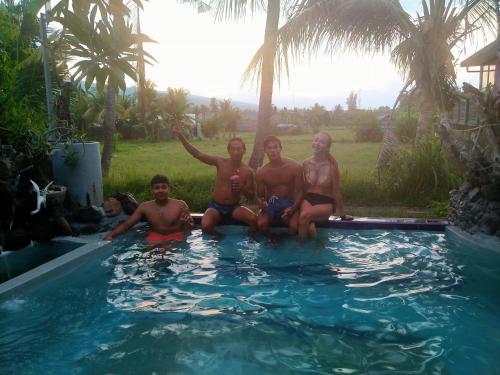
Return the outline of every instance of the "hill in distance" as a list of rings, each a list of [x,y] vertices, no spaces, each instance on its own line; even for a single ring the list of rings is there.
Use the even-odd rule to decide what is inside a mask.
[[[197,105],[199,106],[204,105],[208,107],[210,103],[210,98],[208,97],[197,95],[192,94],[188,94],[188,102],[192,104],[193,106]],[[258,105],[239,101],[235,101],[231,100],[232,106],[237,108],[243,111],[247,110],[256,111],[258,110]],[[136,93],[137,89],[134,85],[131,87],[127,87],[126,91],[126,95],[132,95]],[[165,94],[165,91],[158,90],[158,93],[160,96]],[[218,101],[223,99],[217,98]]]

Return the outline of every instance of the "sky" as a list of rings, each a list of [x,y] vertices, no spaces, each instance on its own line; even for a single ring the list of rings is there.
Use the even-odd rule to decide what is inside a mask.
[[[258,88],[255,83],[242,85],[241,78],[254,53],[263,42],[265,25],[265,14],[256,14],[238,22],[232,21],[215,22],[209,13],[199,14],[194,7],[171,0],[151,0],[144,5],[144,10],[141,14],[141,30],[158,43],[145,45],[145,49],[154,56],[157,61],[154,65],[146,67],[146,77],[154,82],[159,90],[164,90],[168,87],[185,88],[192,94],[257,104],[258,100]],[[358,93],[360,108],[376,108],[380,106],[392,106],[403,84],[403,78],[390,63],[388,56],[378,55],[354,55],[345,53],[331,56],[319,54],[292,66],[289,78],[282,79],[279,86],[275,83],[273,97],[273,103],[279,107],[309,107],[317,103],[332,110],[337,103],[345,107],[345,100],[351,91]],[[458,82],[466,80],[477,84],[478,78],[476,74],[459,71]],[[415,0],[408,0],[401,3],[412,12],[419,2]],[[468,50],[469,55],[481,46]]]

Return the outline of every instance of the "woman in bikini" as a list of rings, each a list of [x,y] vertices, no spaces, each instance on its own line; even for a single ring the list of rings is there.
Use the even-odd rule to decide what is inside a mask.
[[[301,240],[303,240],[308,236],[314,239],[317,237],[315,222],[327,221],[330,216],[336,212],[340,216],[342,220],[353,220],[351,216],[345,214],[340,187],[340,176],[338,166],[336,161],[330,153],[330,149],[332,141],[331,137],[326,133],[321,132],[315,135],[312,144],[312,156],[303,162],[304,178],[304,197],[300,208],[299,225],[298,233]]]

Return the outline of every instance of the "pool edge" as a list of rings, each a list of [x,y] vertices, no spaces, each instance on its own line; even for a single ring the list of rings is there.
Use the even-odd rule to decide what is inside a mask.
[[[69,252],[51,260],[22,274],[0,284],[0,302],[17,297],[19,295],[36,288],[49,280],[57,277],[77,267],[90,257],[107,250],[112,249],[112,245],[110,241],[96,241],[88,242],[80,241],[83,245]]]
[[[449,223],[447,220],[433,219],[396,218],[359,217],[357,217],[352,220],[342,220],[337,216],[332,216],[326,221],[321,223],[317,223],[317,227],[341,229],[357,229],[361,230],[366,229],[384,229],[389,230],[393,229],[402,230],[413,230],[436,231],[443,232]],[[201,223],[202,213],[191,213],[191,215],[198,226]],[[233,222],[228,225],[244,225],[243,223]]]
[[[473,234],[473,235],[461,229],[457,226],[451,225],[447,225],[445,232],[448,238],[455,242],[465,244],[470,247],[482,250],[491,251],[500,254],[500,239],[493,236],[488,236],[484,234],[479,233]]]

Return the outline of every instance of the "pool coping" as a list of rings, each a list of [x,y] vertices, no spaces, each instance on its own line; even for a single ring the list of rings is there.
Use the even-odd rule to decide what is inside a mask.
[[[361,217],[356,217],[351,221],[342,220],[337,216],[331,216],[328,221],[316,224],[318,227],[342,229],[384,229],[388,230],[392,229],[405,230],[444,231],[449,222],[447,220],[435,219],[394,218]],[[191,215],[197,224],[201,224],[202,213],[192,213]],[[244,225],[244,224],[236,222],[231,223],[231,225]]]
[[[108,250],[112,247],[111,241],[97,241],[91,238],[80,238],[77,240],[72,237],[58,237],[58,239],[64,239],[82,243],[82,246],[49,261],[24,273],[6,281],[0,284],[0,302],[14,298],[41,285],[46,281],[57,277],[77,267],[84,261],[89,258],[94,256],[99,253]]]
[[[471,234],[463,230],[457,226],[451,225],[447,225],[445,232],[448,238],[455,242],[462,244],[464,244],[470,248],[482,250],[491,251],[497,254],[500,254],[500,239],[493,236],[489,236],[481,233]]]

